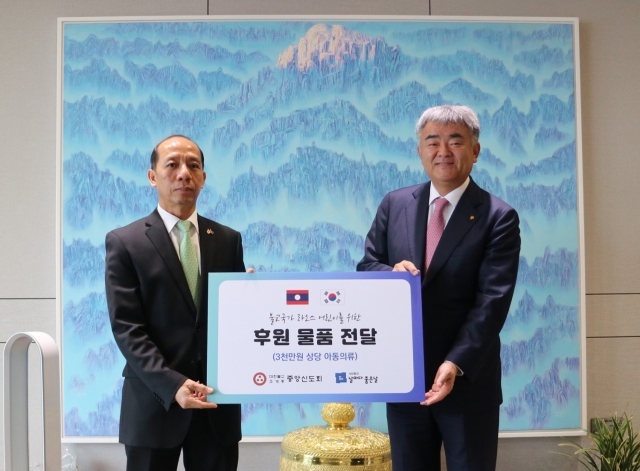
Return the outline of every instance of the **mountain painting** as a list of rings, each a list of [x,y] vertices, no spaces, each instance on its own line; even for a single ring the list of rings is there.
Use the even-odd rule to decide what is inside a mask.
[[[410,19],[400,20],[314,19],[249,21],[206,17],[196,20],[63,20],[61,62],[61,287],[64,436],[69,437],[117,437],[124,361],[111,334],[104,289],[105,234],[152,212],[158,200],[146,177],[152,147],[169,134],[184,134],[198,143],[204,152],[207,183],[198,201],[198,213],[242,232],[246,265],[259,271],[284,272],[354,271],[378,205],[387,191],[428,181],[416,151],[415,122],[426,107],[443,104],[467,104],[480,117],[482,150],[471,176],[481,186],[516,208],[521,218],[522,248],[517,288],[502,336],[503,401],[500,420],[501,431],[556,431],[581,428],[582,364],[581,285],[579,184],[579,122],[577,97],[577,23],[571,20],[521,21]],[[242,404],[244,436],[279,436],[303,426],[321,424],[321,404]],[[355,425],[386,431],[384,404],[357,403]]]

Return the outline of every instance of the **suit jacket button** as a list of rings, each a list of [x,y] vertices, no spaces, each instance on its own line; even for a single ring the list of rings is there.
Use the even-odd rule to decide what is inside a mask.
[[[200,332],[198,331],[200,331],[200,327],[199,323],[196,323],[196,331]]]

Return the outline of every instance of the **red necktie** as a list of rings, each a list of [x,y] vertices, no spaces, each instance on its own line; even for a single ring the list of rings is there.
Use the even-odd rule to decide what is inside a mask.
[[[445,226],[443,214],[444,208],[449,204],[448,200],[442,197],[440,197],[435,200],[435,209],[428,223],[426,239],[426,251],[425,272],[427,271],[437,246],[443,233]]]

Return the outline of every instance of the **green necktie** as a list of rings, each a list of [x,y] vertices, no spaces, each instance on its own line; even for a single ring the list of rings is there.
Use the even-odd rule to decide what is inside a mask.
[[[200,280],[198,260],[195,248],[190,235],[190,230],[193,224],[189,221],[180,220],[176,224],[182,234],[179,249],[181,262],[189,287],[192,296],[197,308],[199,308],[199,290]]]

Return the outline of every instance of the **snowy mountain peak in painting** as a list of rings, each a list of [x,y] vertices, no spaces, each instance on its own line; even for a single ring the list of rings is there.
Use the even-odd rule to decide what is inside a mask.
[[[299,71],[303,72],[320,65],[338,67],[342,65],[346,59],[355,60],[364,62],[371,61],[375,58],[377,41],[362,33],[356,32],[339,25],[330,26],[323,24],[318,24],[309,29],[307,33],[298,43],[298,47],[290,46],[279,56],[277,67],[285,69],[295,65]]]

